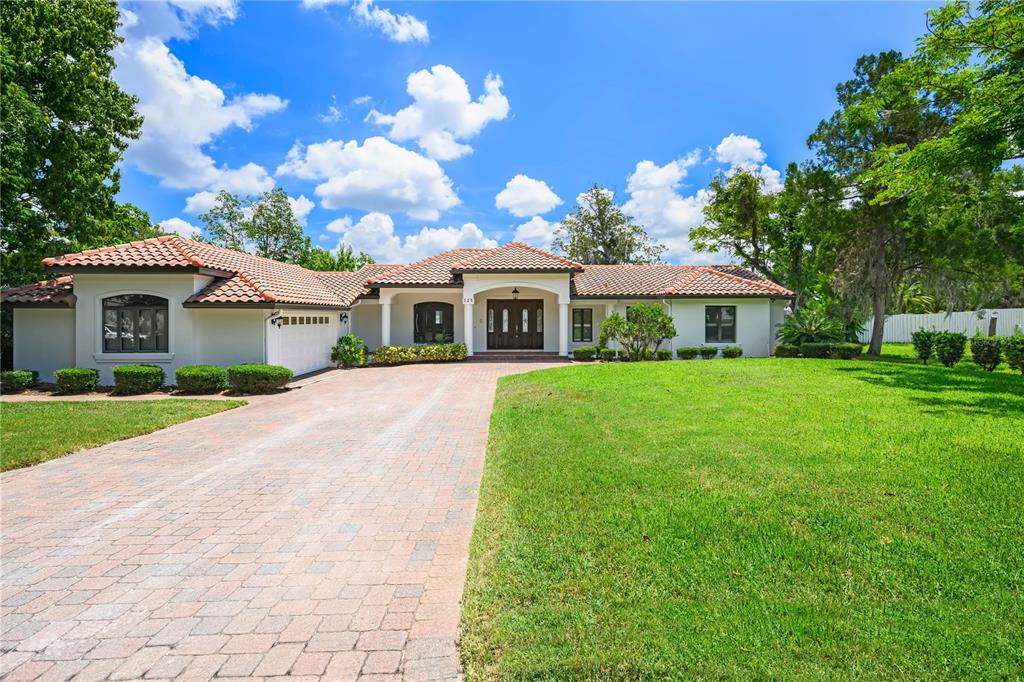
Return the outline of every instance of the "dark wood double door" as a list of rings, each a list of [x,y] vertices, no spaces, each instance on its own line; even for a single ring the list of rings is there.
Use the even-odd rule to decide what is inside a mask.
[[[543,299],[514,300],[513,299],[487,300],[487,349],[513,349],[518,350],[535,349],[539,350],[543,349],[544,314]]]

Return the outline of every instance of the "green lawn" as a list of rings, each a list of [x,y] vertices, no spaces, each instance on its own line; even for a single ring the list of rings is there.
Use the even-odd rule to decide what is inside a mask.
[[[171,425],[244,405],[246,401],[224,400],[167,399],[140,401],[93,401],[7,402],[0,404],[0,471],[24,467],[87,448],[152,432]]]
[[[502,378],[499,385],[473,542],[460,641],[468,679],[1020,679],[1024,672],[1024,377],[1004,371],[989,375],[966,363],[952,369],[903,361],[907,349],[889,347],[883,355],[897,361],[760,359],[573,366]]]

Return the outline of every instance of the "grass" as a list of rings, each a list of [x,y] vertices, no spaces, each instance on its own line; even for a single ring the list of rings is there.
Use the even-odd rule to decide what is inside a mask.
[[[461,648],[468,679],[1020,679],[1024,663],[1024,376],[984,372],[966,362],[952,369],[909,362],[903,347],[886,347],[882,360],[753,359],[575,366],[505,377],[498,387],[463,609]]]
[[[0,472],[35,464],[80,450],[152,432],[179,423],[244,405],[246,401],[224,400],[165,399],[148,401],[68,401],[4,402],[0,409]]]

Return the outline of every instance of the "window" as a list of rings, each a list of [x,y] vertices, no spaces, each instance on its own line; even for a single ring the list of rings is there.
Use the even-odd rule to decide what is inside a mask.
[[[490,333],[494,332],[494,309],[490,308],[487,312],[487,331]]]
[[[538,308],[536,311],[536,323],[535,328],[538,333],[543,333],[543,308]]]
[[[527,308],[523,308],[522,313],[522,332],[527,333],[529,332],[529,311]]]
[[[509,329],[509,310],[506,308],[502,308],[502,333],[508,333]]]
[[[451,303],[432,302],[414,304],[414,343],[451,343],[454,339],[454,307]]]
[[[108,297],[102,301],[103,327],[103,351],[108,353],[127,352],[168,352],[168,299],[154,296],[133,294]]]
[[[736,343],[736,306],[705,306],[705,343]]]
[[[573,342],[591,342],[593,338],[592,308],[577,308],[572,310],[572,338]]]

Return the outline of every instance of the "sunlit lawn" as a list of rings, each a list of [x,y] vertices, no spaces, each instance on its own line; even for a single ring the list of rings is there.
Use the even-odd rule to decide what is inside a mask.
[[[1015,679],[1024,675],[1024,379],[1005,370],[990,375],[965,362],[954,369],[910,362],[910,347],[886,347],[883,361],[752,359],[573,366],[502,378],[495,405],[464,606],[461,645],[468,679]]]

